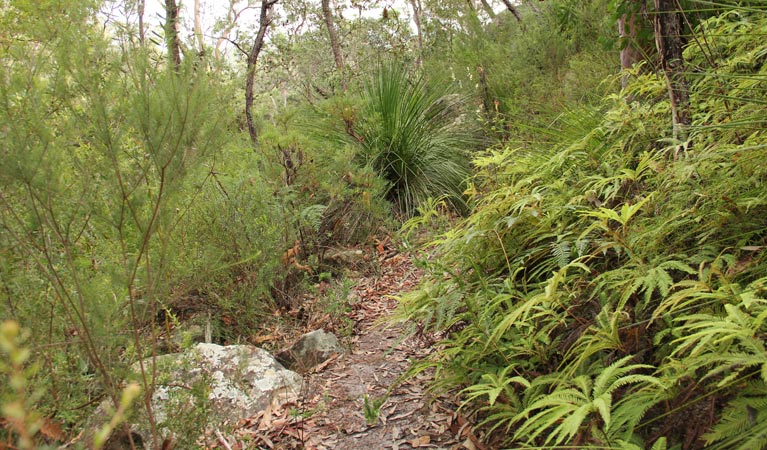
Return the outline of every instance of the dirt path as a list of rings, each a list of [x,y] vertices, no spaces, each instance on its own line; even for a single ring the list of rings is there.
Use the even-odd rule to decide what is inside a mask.
[[[356,323],[350,352],[335,357],[305,375],[305,388],[297,402],[278,411],[268,411],[245,424],[238,432],[239,436],[250,440],[243,448],[356,450],[429,448],[444,449],[482,449],[461,415],[455,413],[455,405],[446,398],[433,398],[425,391],[432,374],[425,373],[402,383],[394,383],[409,367],[411,359],[425,356],[430,350],[414,339],[403,339],[403,330],[396,326],[388,328],[379,324],[396,308],[396,301],[388,296],[414,289],[422,274],[413,266],[408,255],[398,254],[381,262],[380,276],[359,279],[353,293],[357,297],[351,317]]]

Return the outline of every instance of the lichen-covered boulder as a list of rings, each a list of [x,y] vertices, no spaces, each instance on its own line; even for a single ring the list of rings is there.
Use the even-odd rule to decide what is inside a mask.
[[[252,416],[272,404],[276,406],[296,399],[300,391],[302,379],[297,373],[287,370],[269,353],[257,347],[245,345],[222,346],[208,343],[199,343],[184,353],[163,356],[168,364],[159,364],[163,373],[169,375],[168,384],[160,383],[155,390],[152,401],[157,405],[157,414],[165,413],[163,406],[170,398],[174,390],[192,387],[201,380],[207,388],[209,405],[214,414],[225,420],[236,420]],[[178,382],[188,386],[179,387]]]
[[[325,251],[324,258],[325,262],[342,267],[354,267],[362,265],[366,262],[367,257],[363,251],[364,250],[353,248],[332,248]]]
[[[302,377],[296,373],[286,369],[264,350],[253,346],[243,345],[222,346],[208,343],[200,343],[182,353],[163,355],[156,358],[157,377],[151,403],[154,417],[160,440],[171,439],[176,443],[176,448],[189,448],[204,435],[212,430],[223,430],[243,419],[251,417],[270,406],[274,407],[297,400],[302,384]],[[152,437],[145,409],[138,405],[138,413],[131,420],[131,430],[139,435],[147,449],[152,445]],[[146,372],[151,372],[151,360],[144,360]],[[138,372],[138,364],[133,368]]]

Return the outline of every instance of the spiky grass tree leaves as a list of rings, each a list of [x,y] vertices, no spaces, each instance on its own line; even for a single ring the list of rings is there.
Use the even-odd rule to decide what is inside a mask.
[[[469,172],[468,156],[470,151],[477,147],[478,142],[471,118],[466,114],[464,97],[449,91],[449,85],[432,83],[423,78],[412,79],[405,66],[390,63],[381,65],[364,91],[363,108],[358,129],[360,156],[368,164],[383,178],[389,182],[387,198],[395,203],[399,210],[409,217],[415,213],[418,206],[429,198],[444,197],[458,211],[466,211],[466,203],[463,194]]]

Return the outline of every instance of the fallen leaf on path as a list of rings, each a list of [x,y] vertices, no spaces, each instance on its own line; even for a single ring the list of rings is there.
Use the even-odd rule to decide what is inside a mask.
[[[277,340],[277,336],[274,334],[268,334],[264,335],[256,336],[252,338],[251,339],[251,343],[254,345],[258,345],[265,342],[272,342]]]
[[[415,448],[420,447],[425,447],[430,445],[431,441],[431,437],[428,435],[423,435],[409,441],[408,442],[411,446]]]
[[[468,450],[477,450],[477,448],[474,444],[471,439],[466,439],[462,444],[463,447]]]
[[[474,434],[472,430],[471,424],[467,418],[461,414],[456,414],[456,419],[451,425],[450,429],[453,434],[459,437],[467,437],[477,450],[488,450]]]
[[[311,370],[311,373],[318,373],[320,372],[333,362],[339,358],[340,354],[336,353],[331,356],[325,361]]]
[[[400,419],[405,418],[412,415],[417,411],[415,410],[411,410],[411,411],[392,417],[388,420],[393,421],[395,421]]]

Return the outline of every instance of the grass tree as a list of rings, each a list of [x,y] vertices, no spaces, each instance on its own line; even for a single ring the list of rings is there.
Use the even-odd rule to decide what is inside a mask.
[[[386,195],[405,216],[412,216],[418,205],[427,199],[445,196],[455,209],[463,211],[466,207],[463,193],[469,172],[468,153],[478,143],[470,119],[466,114],[464,97],[451,92],[448,85],[436,85],[423,78],[412,79],[404,67],[392,64],[386,64],[379,67],[364,91],[362,118],[355,133],[358,137],[360,157],[376,171],[389,185]]]

